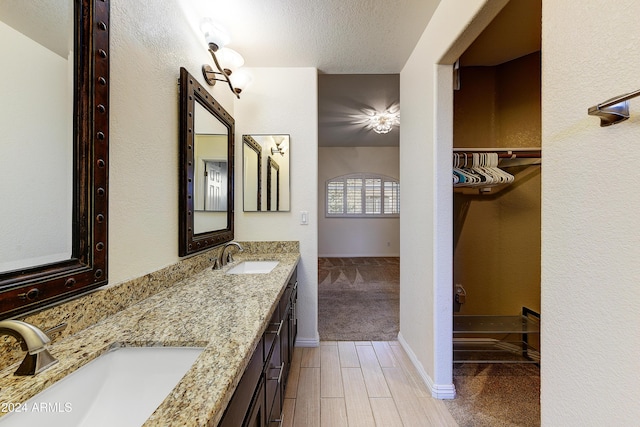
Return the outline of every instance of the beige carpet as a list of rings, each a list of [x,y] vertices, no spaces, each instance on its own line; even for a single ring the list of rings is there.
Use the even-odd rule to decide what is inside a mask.
[[[318,289],[318,324],[320,339],[324,341],[396,341],[399,328],[399,257],[360,257],[358,258],[319,258],[318,263],[319,284]]]
[[[532,365],[506,364],[481,364],[468,363],[454,365],[454,382],[457,394],[456,400],[443,401],[460,427],[533,427],[540,426],[540,372],[539,367]]]

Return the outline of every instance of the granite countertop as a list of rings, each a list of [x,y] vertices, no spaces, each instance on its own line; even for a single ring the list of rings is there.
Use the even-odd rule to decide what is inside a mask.
[[[59,360],[58,364],[35,376],[29,377],[14,376],[15,364],[0,371],[0,399],[4,402],[23,403],[50,385],[112,348],[118,346],[181,346],[204,347],[203,351],[191,368],[143,426],[181,425],[186,426],[217,425],[258,342],[265,330],[288,280],[299,260],[299,253],[262,253],[253,255],[238,254],[234,263],[215,271],[208,268],[177,283],[173,286],[119,312],[96,324],[49,346],[50,353]],[[228,275],[224,272],[244,260],[278,260],[279,264],[268,274]]]

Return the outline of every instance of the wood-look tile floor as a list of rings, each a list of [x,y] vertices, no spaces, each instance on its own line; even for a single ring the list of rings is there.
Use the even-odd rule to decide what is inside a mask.
[[[458,426],[442,402],[432,397],[402,348],[397,341],[358,341],[323,341],[318,348],[295,348],[291,369],[284,400],[284,426],[309,427],[320,426],[324,427],[357,426],[367,427],[422,426]]]

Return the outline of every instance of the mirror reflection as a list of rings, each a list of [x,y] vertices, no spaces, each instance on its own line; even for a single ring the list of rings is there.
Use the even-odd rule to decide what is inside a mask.
[[[261,178],[262,162],[262,148],[250,135],[243,135],[243,207],[244,211],[260,211],[262,207],[261,200],[262,182]]]
[[[278,211],[280,206],[280,170],[279,172],[280,167],[271,155],[268,159],[267,180],[268,185],[267,194],[267,211]]]
[[[194,163],[194,230],[196,234],[227,228],[227,215],[228,199],[227,195],[228,181],[228,132],[226,127],[215,117],[208,112],[200,103],[196,101],[195,108]]]
[[[258,211],[290,211],[290,136],[286,134],[252,134],[243,136],[243,193],[244,201],[243,208],[245,212]],[[266,182],[266,188],[261,184]]]
[[[73,77],[74,73],[73,4],[71,0],[40,2],[0,2],[0,49],[3,59],[0,70],[0,144],[2,151],[0,158],[0,219],[0,273],[70,259],[72,255],[73,185],[73,106],[74,94]],[[46,84],[33,84],[41,80],[46,69]]]

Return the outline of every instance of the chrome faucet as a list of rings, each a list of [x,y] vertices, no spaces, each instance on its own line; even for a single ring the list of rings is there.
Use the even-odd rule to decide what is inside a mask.
[[[49,352],[44,346],[51,341],[48,336],[42,331],[36,327],[26,322],[15,320],[5,320],[0,322],[0,335],[9,335],[15,337],[21,345],[21,348],[27,352],[25,358],[15,373],[15,375],[34,375],[43,371],[58,362]]]
[[[235,246],[238,248],[238,252],[243,252],[243,248],[242,247],[239,243],[233,241],[226,243],[220,255],[220,261],[219,263],[220,267],[224,266],[229,262],[234,262],[231,252],[228,253],[227,257],[225,257],[225,253],[227,249],[231,246]]]

